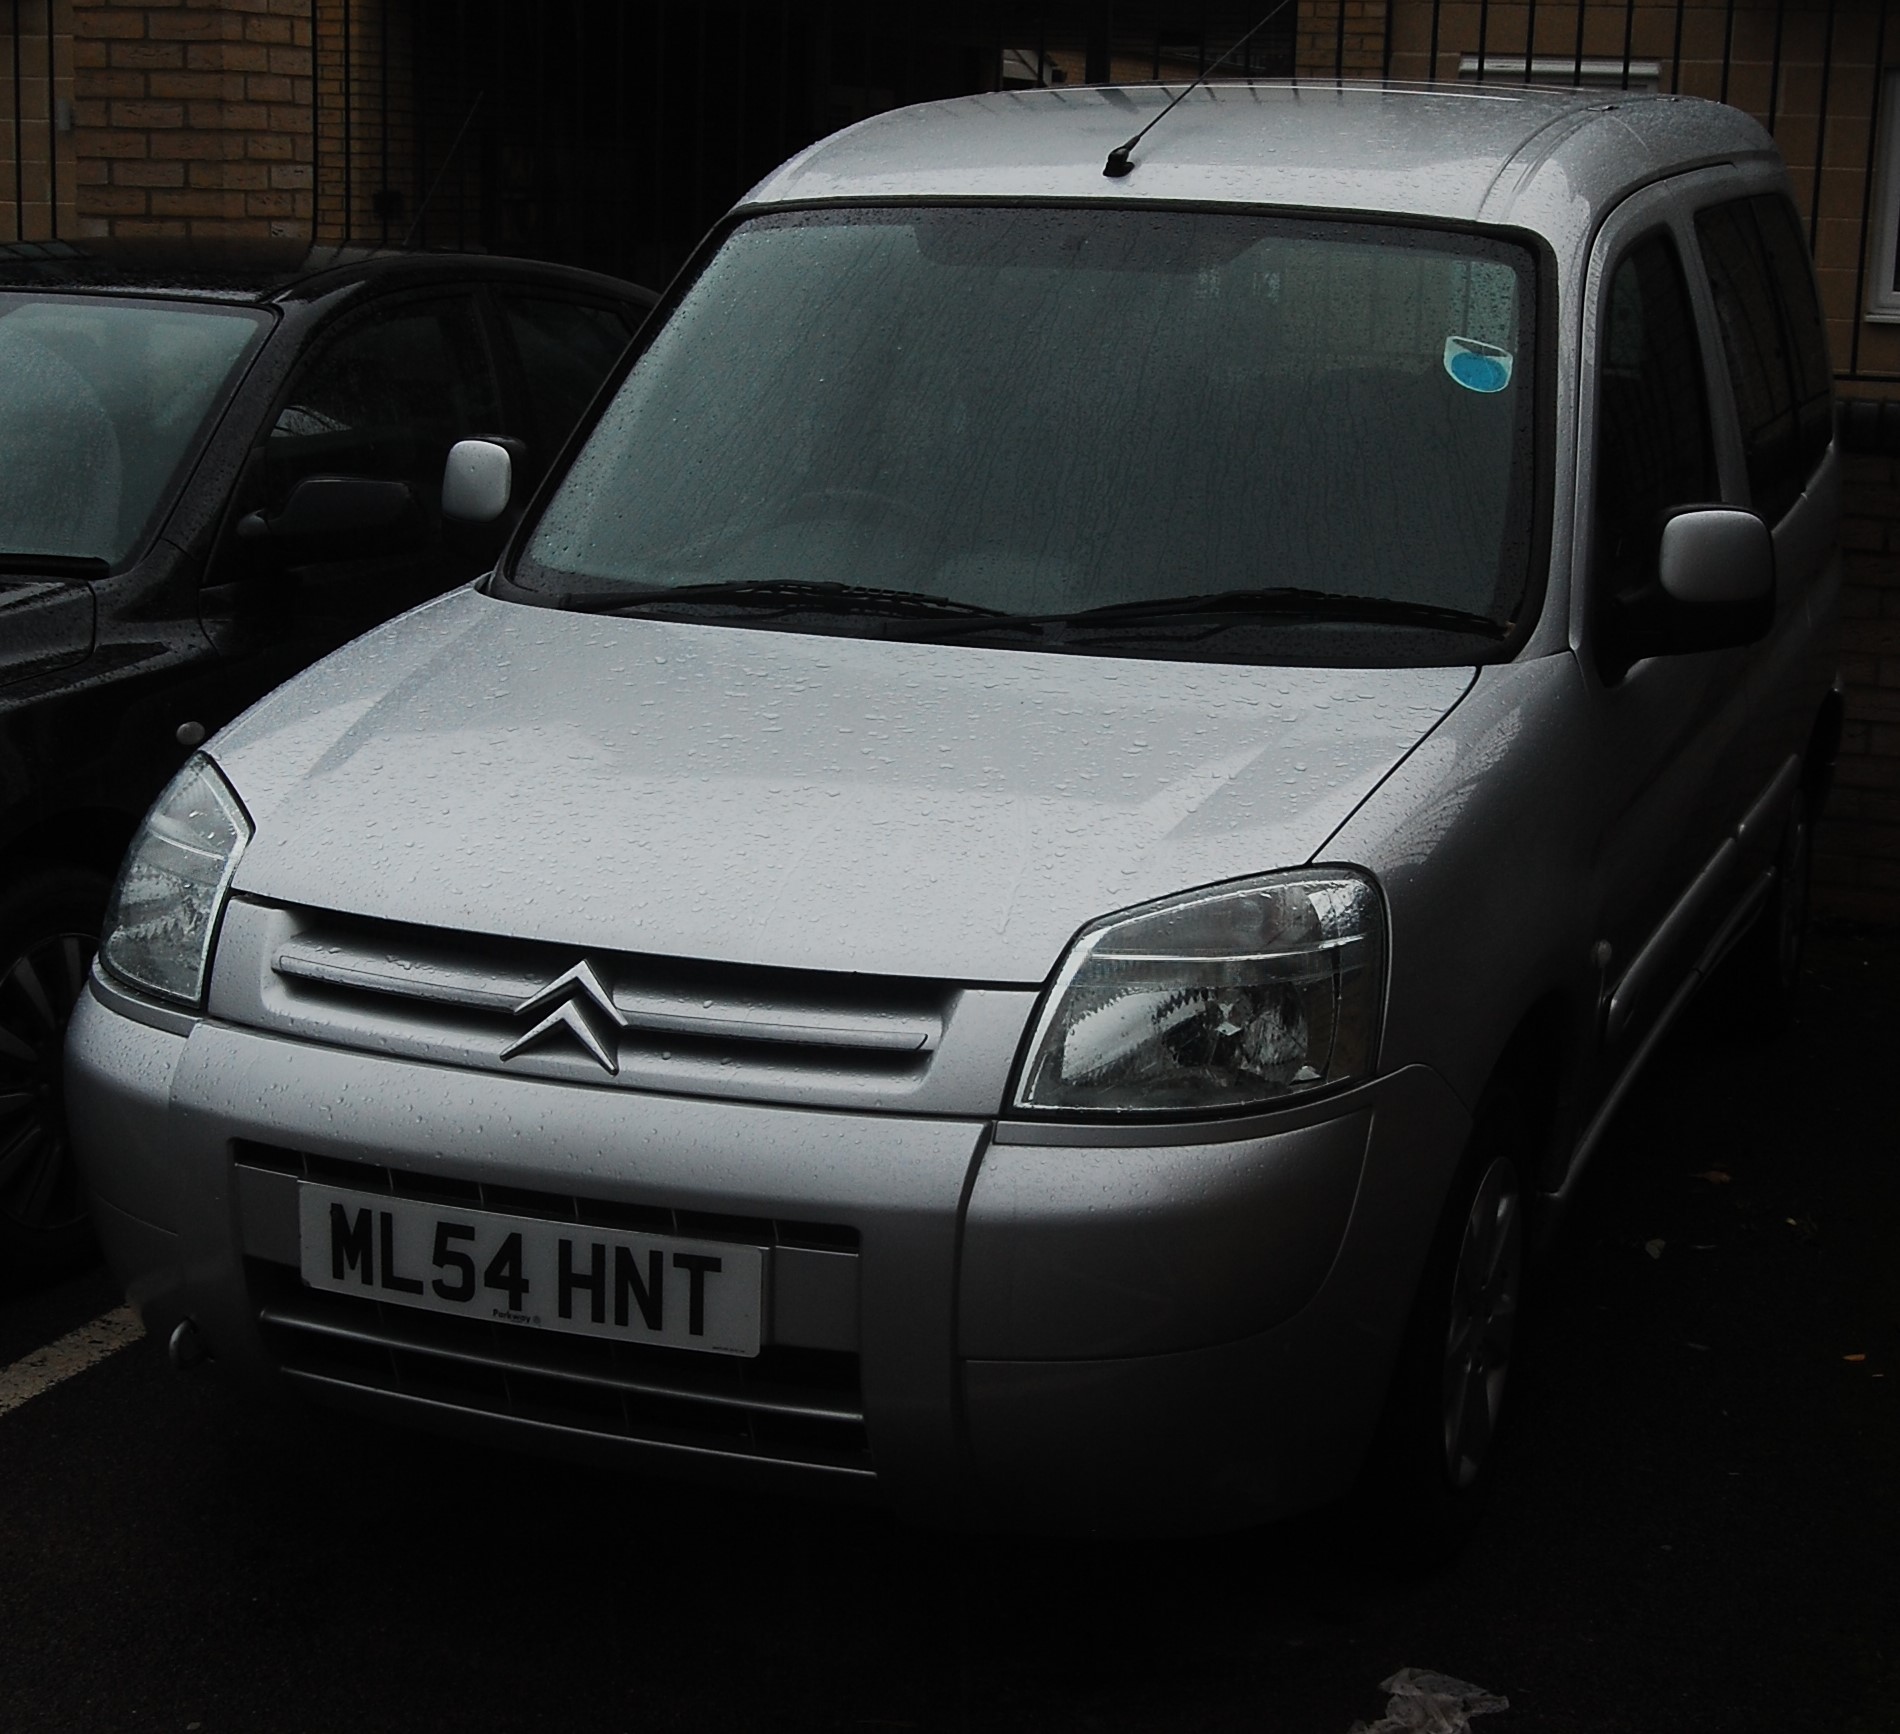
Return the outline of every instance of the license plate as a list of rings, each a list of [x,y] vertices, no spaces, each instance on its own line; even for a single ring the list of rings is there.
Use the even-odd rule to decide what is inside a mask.
[[[760,1352],[764,1256],[763,1248],[638,1233],[444,1206],[302,1182],[299,1192],[302,1277],[308,1286],[416,1308],[576,1334],[743,1356]]]

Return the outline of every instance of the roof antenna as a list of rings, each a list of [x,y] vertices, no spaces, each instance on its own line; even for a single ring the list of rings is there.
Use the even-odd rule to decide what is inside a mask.
[[[1110,178],[1126,177],[1134,167],[1130,154],[1141,139],[1185,97],[1209,79],[1268,23],[1284,9],[1290,0],[1278,0],[1277,4],[1219,58],[1167,104],[1152,120],[1130,139],[1110,152],[1104,165],[1103,174]]]
[[[407,250],[423,221],[427,210],[462,144],[463,140],[485,97],[485,89],[477,93],[442,163],[418,207],[401,244],[402,250]]]

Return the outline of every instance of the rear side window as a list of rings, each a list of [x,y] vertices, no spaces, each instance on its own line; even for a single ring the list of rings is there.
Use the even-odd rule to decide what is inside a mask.
[[[1671,507],[1708,501],[1717,493],[1706,389],[1691,304],[1676,247],[1660,230],[1641,239],[1619,263],[1612,277],[1598,368],[1599,392],[1595,485],[1596,581],[1599,597],[1631,599],[1649,579],[1662,513]]]
[[[1757,220],[1769,266],[1789,334],[1796,409],[1796,440],[1803,480],[1810,475],[1825,454],[1832,437],[1831,367],[1823,322],[1807,245],[1794,211],[1784,198],[1762,196],[1749,201]]]
[[[1717,309],[1727,367],[1738,410],[1753,504],[1770,521],[1780,518],[1796,500],[1831,438],[1831,387],[1824,339],[1804,245],[1794,215],[1782,198],[1763,196],[1715,206],[1696,215],[1697,232]]]
[[[551,458],[626,347],[630,333],[618,314],[606,307],[552,298],[507,294],[501,298],[506,321],[520,360],[544,462]]]

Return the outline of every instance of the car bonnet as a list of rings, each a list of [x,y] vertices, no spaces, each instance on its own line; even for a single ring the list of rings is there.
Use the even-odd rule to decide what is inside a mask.
[[[1350,670],[1135,660],[599,617],[525,607],[462,590],[376,631],[276,692],[212,743],[257,828],[234,881],[240,895],[435,927],[657,955],[994,983],[1044,980],[1075,930],[1098,916],[1186,888],[1305,861],[1470,687],[1471,668]]]

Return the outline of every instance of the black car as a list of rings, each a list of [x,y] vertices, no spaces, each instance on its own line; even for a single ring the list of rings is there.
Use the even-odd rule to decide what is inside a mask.
[[[498,437],[515,460],[514,501],[524,503],[653,301],[650,291],[583,271],[492,257],[385,254],[266,281],[179,282],[32,248],[0,249],[0,1288],[38,1279],[71,1262],[86,1247],[85,1194],[67,1153],[58,1064],[65,1021],[84,981],[111,875],[138,820],[197,743],[289,675],[373,625],[490,568],[518,513],[479,526],[444,518],[440,491],[449,447],[465,437]]]

